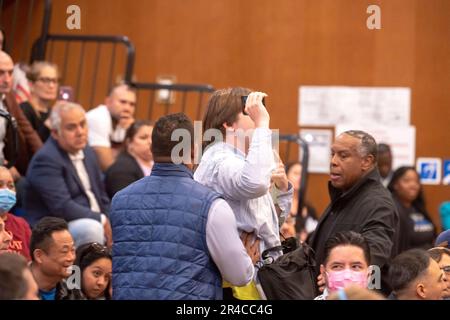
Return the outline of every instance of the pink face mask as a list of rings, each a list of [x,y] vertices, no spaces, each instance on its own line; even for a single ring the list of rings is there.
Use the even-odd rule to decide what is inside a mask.
[[[366,288],[368,284],[368,276],[366,272],[359,272],[348,269],[340,271],[327,272],[328,284],[328,289],[331,291],[336,291],[344,288],[352,284],[359,286],[363,288]]]

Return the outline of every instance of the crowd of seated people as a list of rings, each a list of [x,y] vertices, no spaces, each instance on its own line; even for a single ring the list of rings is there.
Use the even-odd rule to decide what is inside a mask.
[[[450,295],[450,260],[448,232],[437,236],[438,225],[434,224],[426,208],[418,175],[413,167],[391,168],[392,154],[387,145],[379,148],[374,138],[364,131],[350,130],[338,136],[332,146],[330,182],[321,192],[329,192],[331,203],[319,218],[308,203],[297,213],[302,164],[297,162],[286,166],[274,156],[271,138],[270,115],[262,101],[267,94],[244,88],[230,88],[216,91],[209,99],[203,121],[204,130],[214,130],[217,139],[203,141],[204,151],[198,166],[192,164],[196,147],[192,141],[189,150],[181,150],[179,162],[170,156],[176,144],[170,137],[176,128],[193,132],[192,121],[183,114],[162,117],[155,123],[135,119],[136,93],[133,87],[123,83],[113,86],[103,104],[96,107],[57,100],[59,81],[58,66],[45,61],[34,62],[27,71],[29,93],[28,100],[17,103],[12,87],[13,59],[6,53],[0,50],[0,109],[17,119],[19,152],[15,155],[11,146],[11,126],[6,118],[0,117],[0,273],[3,299],[78,300],[127,299],[264,299],[264,293],[254,264],[265,263],[260,254],[267,249],[273,262],[283,254],[279,246],[285,238],[293,237],[314,249],[316,262],[315,278],[320,300],[356,297],[401,299],[448,299]],[[371,266],[379,267],[381,288],[371,289]],[[251,136],[240,136],[242,130],[254,130]],[[248,95],[245,104],[240,98]],[[376,169],[381,162],[383,170]]]

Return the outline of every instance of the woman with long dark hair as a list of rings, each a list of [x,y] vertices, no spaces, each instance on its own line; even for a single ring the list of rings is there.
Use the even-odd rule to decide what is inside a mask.
[[[146,176],[150,175],[153,164],[153,159],[151,151],[151,139],[153,127],[151,121],[142,120],[138,120],[131,125],[127,130],[124,142],[125,142],[125,150],[120,154],[116,160],[108,169],[105,174],[105,183],[106,191],[111,199],[115,193],[126,187],[130,184]]]
[[[436,236],[436,229],[426,209],[419,175],[414,167],[404,166],[399,168],[394,172],[388,188],[392,193],[395,202],[400,216],[399,253],[412,248],[419,248],[428,249],[433,247],[433,242]]]
[[[112,256],[110,250],[105,246],[94,242],[85,244],[79,247],[76,252],[76,257],[75,264],[80,268],[81,274],[81,289],[85,297],[90,300],[107,300],[111,299],[111,286],[112,264]]]
[[[297,161],[286,164],[286,172],[288,180],[292,185],[294,190],[291,208],[288,216],[282,226],[280,231],[284,238],[286,238],[298,236],[298,239],[302,242],[306,241],[307,237],[314,231],[317,225],[317,216],[316,211],[309,203],[305,203],[302,208],[301,214],[298,214],[298,194],[300,187],[301,172],[303,168],[301,163]],[[298,230],[294,230],[297,226]]]

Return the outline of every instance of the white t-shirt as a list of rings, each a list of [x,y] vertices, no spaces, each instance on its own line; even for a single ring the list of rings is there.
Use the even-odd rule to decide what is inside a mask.
[[[125,138],[126,129],[119,127],[113,130],[112,120],[111,115],[106,105],[99,105],[99,106],[89,111],[86,115],[88,127],[88,141],[90,146],[97,147],[111,147],[111,140],[115,142],[123,142]]]

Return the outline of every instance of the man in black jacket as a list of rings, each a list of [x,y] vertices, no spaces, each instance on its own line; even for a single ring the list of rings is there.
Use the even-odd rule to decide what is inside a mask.
[[[323,261],[326,241],[338,232],[347,231],[354,231],[363,235],[370,246],[371,258],[371,264],[376,265],[381,269],[397,253],[396,244],[399,217],[390,194],[380,182],[380,177],[377,167],[377,145],[375,139],[364,131],[345,131],[337,137],[331,148],[332,155],[330,165],[330,181],[328,186],[331,202],[321,217],[318,226],[308,241],[315,251],[317,266],[317,274],[320,265]],[[319,277],[319,287],[322,283],[322,277]]]

